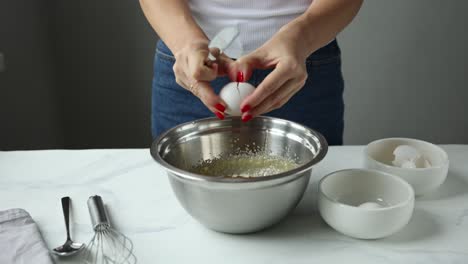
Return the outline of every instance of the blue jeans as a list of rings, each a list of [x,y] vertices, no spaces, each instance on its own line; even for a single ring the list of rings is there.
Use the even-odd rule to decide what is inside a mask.
[[[341,68],[341,53],[336,40],[315,52],[306,59],[308,78],[303,88],[297,93],[281,108],[266,114],[266,115],[289,120],[305,125],[323,134],[330,145],[343,145],[344,109],[343,95],[344,83]],[[154,139],[163,132],[179,124],[203,118],[215,116],[202,103],[199,99],[176,83],[173,68],[175,59],[168,47],[162,41],[158,41],[154,62],[154,74],[152,88],[152,135]],[[255,70],[249,82],[256,87],[272,70]],[[210,83],[218,94],[223,86],[230,81],[227,77],[220,77]]]

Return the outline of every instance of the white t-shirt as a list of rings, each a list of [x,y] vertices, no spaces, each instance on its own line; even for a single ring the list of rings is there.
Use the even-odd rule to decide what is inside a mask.
[[[227,26],[238,26],[240,34],[231,47],[224,51],[229,56],[235,58],[255,50],[268,40],[284,25],[304,13],[311,4],[312,0],[189,0],[189,5],[194,18],[210,39],[212,39],[218,31]]]

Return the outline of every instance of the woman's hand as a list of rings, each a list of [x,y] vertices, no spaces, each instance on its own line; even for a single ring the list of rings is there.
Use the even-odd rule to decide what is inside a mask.
[[[225,103],[213,90],[209,83],[211,81],[220,76],[226,75],[233,61],[223,54],[219,54],[219,50],[215,49],[210,50],[217,60],[215,61],[209,61],[208,56],[210,51],[208,47],[208,40],[197,40],[187,44],[174,54],[176,60],[173,69],[178,84],[191,92],[201,100],[206,106],[211,111],[220,119],[224,119]]]
[[[245,80],[249,79],[254,69],[274,69],[260,84],[251,95],[244,99],[241,105],[241,109],[243,113],[242,120],[247,121],[254,117],[281,107],[296,93],[302,88],[308,76],[305,63],[308,53],[295,44],[300,41],[294,32],[286,30],[281,30],[271,39],[262,46],[253,52],[239,59],[236,63],[235,69],[244,74]]]
[[[305,59],[316,50],[333,40],[340,31],[349,24],[359,10],[363,0],[314,0],[306,12],[283,27],[273,38],[251,54],[239,59],[236,68],[243,72],[247,80],[255,68],[264,69],[275,68],[257,88],[255,92],[246,98],[240,106],[243,113],[242,119],[247,122],[254,116],[268,112],[283,106],[295,93],[301,89],[307,78]]]

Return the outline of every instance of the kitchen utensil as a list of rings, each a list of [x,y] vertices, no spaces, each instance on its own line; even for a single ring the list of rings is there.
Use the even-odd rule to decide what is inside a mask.
[[[215,36],[210,42],[209,44],[209,48],[210,48],[214,47],[219,49],[221,54],[222,52],[230,46],[235,39],[239,34],[239,30],[237,26],[233,26],[224,28],[218,33]],[[209,58],[212,62],[213,61],[217,59],[210,53],[209,54]]]
[[[186,211],[202,224],[213,230],[230,233],[246,233],[261,230],[278,222],[293,210],[302,197],[308,184],[313,166],[325,157],[328,147],[326,141],[322,135],[315,131],[302,125],[289,121],[271,117],[257,117],[245,124],[239,117],[227,117],[223,120],[213,118],[203,119],[179,125],[164,133],[154,141],[151,147],[151,153],[156,162],[163,166],[167,171],[172,188],[179,201]],[[202,160],[212,159],[226,153],[234,153],[239,149],[248,149],[255,150],[256,146],[270,154],[282,157],[291,158],[300,165],[296,168],[279,174],[252,178],[235,178],[206,176],[190,172],[191,168]]]
[[[374,170],[351,169],[334,172],[324,177],[319,183],[319,210],[322,217],[328,224],[336,230],[346,235],[357,238],[364,239],[375,239],[385,237],[395,233],[402,229],[409,221],[412,215],[414,207],[414,192],[411,186],[405,181],[399,177]]]
[[[70,197],[62,197],[61,200],[64,217],[67,237],[66,242],[62,245],[53,249],[52,253],[59,256],[69,256],[73,255],[77,253],[83,249],[85,245],[83,243],[79,243],[73,242],[70,236],[69,225],[69,213],[70,201],[71,201]]]
[[[112,228],[101,197],[97,195],[89,197],[88,202],[87,202],[93,228],[95,232],[94,235],[88,244],[82,256],[84,263],[89,264],[114,263],[112,264],[129,263],[136,263],[137,259],[133,253],[133,243],[127,236]]]
[[[389,173],[400,177],[408,182],[413,188],[416,195],[422,195],[438,188],[445,180],[448,173],[449,161],[447,153],[440,147],[428,142],[420,140],[408,138],[386,138],[374,141],[367,145],[364,152],[365,167]],[[395,158],[393,153],[396,148],[402,145],[410,146],[418,150],[428,161],[431,166],[423,168],[404,168],[395,166],[391,163]]]

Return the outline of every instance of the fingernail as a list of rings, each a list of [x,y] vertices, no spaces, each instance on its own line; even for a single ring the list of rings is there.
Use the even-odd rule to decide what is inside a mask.
[[[244,105],[241,109],[241,112],[244,113],[250,110],[251,109],[250,105],[246,104],[248,105]]]
[[[242,120],[244,122],[246,122],[252,119],[252,115],[249,114],[244,116],[243,115]]]
[[[218,102],[215,106],[215,108],[221,112],[224,112],[225,110],[225,106],[219,103]]]
[[[215,113],[215,114],[219,119],[223,120],[224,119],[224,115],[222,113],[218,112]]]
[[[237,82],[244,82],[244,75],[242,71],[239,71],[237,74]]]

